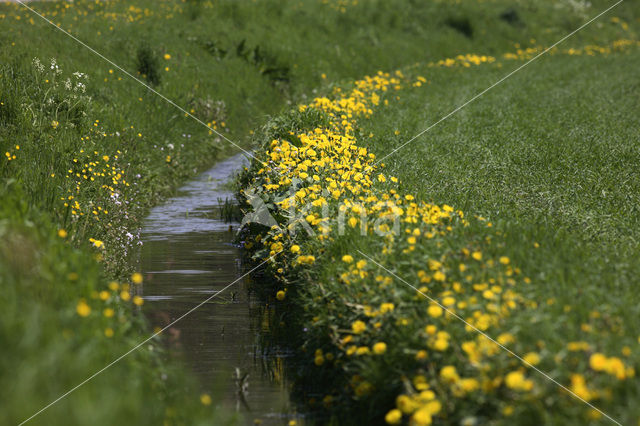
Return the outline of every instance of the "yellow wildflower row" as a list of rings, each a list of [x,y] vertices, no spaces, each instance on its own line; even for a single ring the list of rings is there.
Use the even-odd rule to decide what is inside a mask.
[[[324,389],[326,402],[367,400],[376,391],[393,389],[397,396],[380,414],[388,424],[409,423],[428,425],[439,417],[443,422],[467,412],[472,417],[482,411],[509,418],[525,412],[531,400],[544,401],[550,394],[561,400],[555,408],[575,410],[575,394],[586,401],[599,400],[612,392],[613,380],[623,381],[634,376],[633,366],[616,357],[588,353],[590,344],[572,341],[560,357],[544,351],[544,341],[535,347],[521,340],[516,329],[508,333],[510,320],[538,308],[538,304],[525,296],[530,282],[510,258],[500,253],[501,241],[491,224],[481,217],[469,218],[451,206],[426,203],[398,191],[398,179],[385,173],[384,168],[364,144],[357,120],[370,118],[377,108],[383,108],[398,92],[426,83],[424,76],[410,77],[399,71],[359,79],[347,88],[334,88],[330,96],[319,97],[297,108],[298,115],[314,125],[293,127],[269,139],[241,180],[261,198],[280,225],[246,229],[246,245],[257,259],[266,261],[277,284],[273,295],[282,302],[288,286],[304,286],[285,302],[301,304],[307,312],[304,347],[311,355],[310,375],[319,369],[332,378]],[[559,378],[574,393],[573,397],[527,367],[553,368],[568,361],[573,371]],[[492,56],[462,55],[429,66],[468,66],[496,62]],[[504,59],[524,59],[534,51],[519,51],[514,58],[505,54]],[[584,52],[608,53],[607,49],[584,48]],[[513,357],[505,349],[522,354],[524,362]],[[376,258],[386,269],[379,268],[370,258]],[[387,369],[383,381],[379,369]]]

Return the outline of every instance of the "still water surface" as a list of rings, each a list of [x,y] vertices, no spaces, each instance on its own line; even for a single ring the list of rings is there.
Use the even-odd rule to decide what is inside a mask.
[[[218,164],[180,189],[175,196],[151,211],[144,224],[142,235],[141,267],[145,278],[143,287],[144,311],[154,327],[164,327],[213,294],[230,284],[244,273],[240,249],[233,244],[237,224],[224,223],[221,217],[220,208],[225,199],[232,199],[233,195],[227,184],[235,172],[247,162],[239,155]],[[297,417],[288,396],[288,386],[283,377],[282,361],[286,353],[276,348],[263,348],[259,344],[260,329],[269,325],[261,318],[269,312],[248,291],[248,279],[241,280],[183,319],[165,332],[170,351],[183,357],[200,380],[204,391],[213,393],[214,399],[227,408],[240,411],[248,424],[253,424],[255,419],[260,419],[263,424],[286,424]]]

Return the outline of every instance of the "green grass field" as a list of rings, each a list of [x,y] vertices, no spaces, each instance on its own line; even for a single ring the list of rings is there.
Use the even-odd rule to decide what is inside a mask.
[[[20,423],[149,336],[151,331],[136,312],[141,301],[128,295],[135,283],[137,231],[146,212],[192,175],[242,147],[262,158],[274,138],[280,142],[318,127],[328,135],[347,134],[379,159],[529,59],[534,49],[554,43],[609,6],[609,2],[442,1],[324,1],[84,0],[28,3],[34,10],[118,65],[108,63],[21,5],[0,3],[0,284],[0,341],[5,349],[0,366],[0,424]],[[508,284],[517,277],[517,297],[501,300],[510,312],[492,319],[489,335],[510,334],[503,339],[517,354],[536,353],[541,368],[623,424],[637,423],[640,413],[634,405],[640,391],[632,372],[637,366],[638,329],[634,287],[640,267],[637,260],[638,208],[638,6],[627,0],[605,16],[387,159],[381,172],[400,181],[374,179],[365,189],[352,175],[335,178],[345,192],[329,198],[332,210],[361,191],[376,197],[412,194],[418,201],[450,205],[466,217],[436,217],[437,239],[416,243],[400,237],[395,245],[370,233],[364,238],[349,224],[346,235],[327,239],[281,236],[279,249],[288,250],[269,267],[275,281],[262,286],[269,299],[285,289],[276,305],[306,367],[295,372],[301,403],[321,416],[364,416],[374,422],[481,422],[558,423],[597,421],[599,415],[531,370],[512,377],[511,387],[500,382],[521,365],[503,352],[487,354],[480,368],[460,345],[474,336],[452,317],[430,315],[427,300],[370,261],[356,266],[367,254],[410,283],[420,279],[439,300],[455,294],[460,314],[494,310],[489,299],[480,302],[454,285],[467,279],[458,264],[477,250],[484,254],[482,264],[471,267],[469,284]],[[233,423],[239,419],[218,409],[177,359],[166,359],[158,337],[32,420],[42,424],[184,424]],[[314,98],[340,99],[363,76],[396,71],[378,82],[388,89],[363,84],[370,113],[361,113],[354,104],[337,106],[354,113],[339,124]],[[282,177],[255,174],[260,167],[255,162],[243,181],[261,185],[280,184],[261,193],[265,201],[279,200],[289,187],[313,187],[316,181],[282,181]],[[262,258],[271,248],[263,243],[276,235],[255,227],[252,237],[261,238],[248,252]],[[427,324],[449,334],[447,348],[439,351]],[[190,117],[122,72],[119,66],[190,113]],[[323,184],[332,182],[334,162],[317,171]],[[495,58],[475,66],[476,56],[455,60],[464,53]],[[461,377],[441,374],[443,366],[455,366]],[[605,354],[604,365],[590,363],[593,354]],[[432,259],[442,263],[424,277]],[[567,348],[567,342],[580,342],[578,352]],[[429,387],[437,398],[419,397]],[[353,263],[342,262],[343,254],[355,257]],[[317,261],[299,257],[316,253]]]
[[[334,418],[368,418],[389,423],[408,421],[416,424],[453,423],[565,424],[572,422],[636,422],[640,414],[632,407],[639,391],[635,375],[639,331],[633,286],[637,275],[637,133],[638,44],[634,41],[616,43],[595,26],[541,59],[395,153],[387,155],[541,51],[515,53],[516,48],[488,60],[474,56],[412,65],[382,78],[380,85],[363,80],[344,87],[328,95],[328,100],[311,103],[302,114],[283,118],[264,138],[265,164],[256,163],[241,183],[251,186],[265,202],[287,210],[290,204],[317,233],[312,237],[256,227],[247,235],[256,259],[269,259],[273,276],[272,297],[280,290],[281,320],[290,324],[289,336],[297,331],[308,368],[297,370],[301,400]],[[385,218],[378,203],[386,199],[403,208],[399,233],[387,238],[374,235],[370,218]],[[344,144],[356,158],[341,160],[316,134]],[[433,218],[433,207],[420,201],[461,210],[467,220],[453,213]],[[346,213],[346,235],[340,235],[339,209]],[[365,237],[360,231],[363,210],[369,220]],[[375,154],[375,161],[364,152],[347,147],[352,143]],[[498,341],[503,349],[479,335],[480,330]],[[275,207],[274,215],[287,224],[287,216]],[[524,358],[525,362],[509,356],[504,347]],[[533,366],[571,391],[570,395]],[[398,177],[399,184],[388,183],[389,175]],[[318,207],[328,202],[329,216]],[[338,192],[323,192],[324,183]],[[292,129],[292,137],[277,130]]]

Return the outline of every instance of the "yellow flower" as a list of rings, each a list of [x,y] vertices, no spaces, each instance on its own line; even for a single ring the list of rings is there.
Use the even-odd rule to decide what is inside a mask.
[[[431,402],[436,399],[434,398],[436,397],[435,393],[431,390],[425,389],[427,390],[422,390],[418,396],[419,400],[425,402]]]
[[[429,410],[430,413],[435,414],[439,413],[442,407],[441,403],[437,400],[434,399],[427,403],[424,407],[425,409]]]
[[[108,318],[109,318],[113,317],[115,313],[113,309],[111,308],[105,308],[103,311],[103,315]]]
[[[380,312],[384,314],[384,313],[391,312],[393,311],[395,307],[393,303],[382,303],[380,306]]]
[[[442,300],[442,304],[447,307],[449,307],[455,305],[455,298],[448,296],[449,297],[444,297]]]
[[[352,323],[352,330],[355,334],[359,334],[365,331],[366,329],[366,325],[363,321],[359,320],[358,320]]]
[[[478,251],[474,252],[472,254],[473,259],[478,260],[478,261],[482,260],[482,253]]]
[[[573,374],[571,377],[571,390],[581,398],[587,401],[592,399],[597,396],[596,393],[588,389],[585,378],[580,374]]]
[[[88,240],[97,248],[104,248],[104,242],[91,238]]]
[[[277,301],[278,300],[280,301],[284,300],[286,295],[284,291],[283,290],[279,290],[276,294]]]
[[[143,278],[142,274],[135,272],[131,277],[131,281],[135,284],[140,284],[143,282]]]
[[[465,378],[460,380],[458,384],[463,391],[469,393],[467,392],[472,392],[478,389],[479,387],[479,383],[476,379],[472,378]]]
[[[385,420],[387,424],[394,425],[399,424],[402,418],[402,413],[400,410],[396,409],[391,409],[385,416]]]
[[[313,264],[315,261],[315,257],[311,255],[306,255],[308,256],[298,256],[297,261],[297,263],[302,264]]]
[[[428,307],[427,311],[430,316],[434,318],[438,318],[438,317],[442,316],[443,311],[441,307],[437,305],[432,305]]]
[[[504,265],[508,265],[510,263],[510,259],[506,256],[503,256],[499,258],[499,262]]]
[[[507,374],[505,378],[505,382],[508,387],[515,390],[519,390],[528,391],[533,388],[533,382],[525,378],[524,374],[520,371],[514,371]]]
[[[83,300],[80,300],[77,305],[76,310],[78,315],[82,317],[86,317],[91,313],[91,309],[87,303]]]
[[[580,341],[576,341],[578,342],[571,342],[567,343],[567,350],[572,351],[589,350],[590,346],[587,342]]]
[[[354,259],[353,258],[351,255],[345,255],[342,257],[342,261],[346,263],[350,263],[353,262]]]
[[[291,253],[295,253],[294,254],[299,252],[300,250],[300,246],[298,245],[292,245],[290,249]]]
[[[448,348],[449,344],[448,340],[442,339],[436,339],[436,340],[433,345],[433,347],[435,350],[442,351],[446,350]]]
[[[526,362],[530,364],[535,366],[536,365],[540,362],[540,357],[537,353],[533,352],[528,352],[530,353],[525,354],[523,358]]]
[[[58,236],[61,238],[66,238],[68,234],[67,233],[64,229],[60,229],[58,232]]]
[[[413,424],[422,426],[423,425],[432,425],[432,413],[428,407],[423,407],[415,412],[411,418]]]
[[[370,354],[370,351],[369,347],[365,346],[360,346],[362,347],[358,347],[356,351],[356,355],[365,355]]]
[[[114,333],[114,330],[111,328],[106,328],[104,331],[105,336],[108,338],[109,338],[113,337]]]
[[[490,290],[485,290],[482,294],[482,295],[485,299],[489,299],[489,300],[494,298],[495,294]]]
[[[353,336],[352,335],[348,335],[341,339],[341,344],[344,344],[342,345],[349,343],[353,340]]]
[[[387,347],[386,343],[382,342],[378,342],[373,345],[373,351],[376,355],[380,355],[386,352],[387,348]]]
[[[589,363],[591,368],[596,371],[603,371],[605,368],[607,364],[607,357],[600,353],[594,353],[590,358]]]
[[[324,362],[324,358],[321,354],[316,356],[315,355],[314,364],[317,366],[321,366]]]
[[[450,383],[454,383],[458,381],[459,380],[459,376],[455,367],[456,366],[446,366],[441,369],[440,373],[440,377],[446,382]]]
[[[171,55],[167,53],[164,54],[164,58],[165,60],[169,60],[171,59]]]
[[[515,340],[515,339],[513,335],[509,333],[502,333],[496,338],[497,342],[503,345],[512,344]]]
[[[402,413],[407,414],[412,413],[415,409],[415,404],[409,396],[405,395],[399,395],[396,399],[396,406]]]
[[[207,406],[211,404],[212,402],[212,401],[211,397],[207,394],[205,393],[200,396],[200,400],[202,404]]]
[[[626,378],[625,366],[621,359],[615,357],[611,357],[606,361],[605,371],[609,374],[613,375],[620,380],[622,380]]]
[[[141,296],[134,296],[133,298],[133,302],[136,306],[140,306],[143,305],[144,301]]]
[[[129,292],[127,291],[122,291],[120,294],[120,298],[124,301],[128,301],[130,298],[131,297]]]
[[[420,391],[424,391],[428,389],[429,387],[426,377],[422,375],[418,375],[414,377],[412,381],[414,386],[416,390]],[[427,400],[429,399],[431,398],[427,398]],[[426,393],[425,396],[427,395]]]

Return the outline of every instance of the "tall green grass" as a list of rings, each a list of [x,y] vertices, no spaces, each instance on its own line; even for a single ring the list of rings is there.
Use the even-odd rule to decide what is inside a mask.
[[[0,341],[5,342],[0,372],[1,422],[17,424],[149,335],[143,320],[136,316],[133,302],[108,286],[112,279],[129,286],[135,266],[136,231],[148,208],[162,200],[181,182],[235,149],[205,128],[18,4],[0,4],[0,283]],[[550,43],[583,22],[586,13],[565,3],[537,5],[526,2],[431,2],[371,1],[341,9],[318,1],[149,1],[82,1],[70,2],[31,2],[30,6],[246,149],[251,146],[251,130],[265,123],[267,117],[313,96],[315,90],[328,91],[331,82],[468,52],[496,53],[508,50],[515,44]],[[34,419],[41,424],[112,423],[136,424],[225,422],[234,420],[200,401],[200,393],[212,391],[193,382],[178,363],[167,359],[161,345],[155,343],[140,349]],[[619,22],[605,22],[598,33],[581,34],[581,42],[618,38],[636,29],[622,29]],[[104,316],[105,308],[114,309],[114,316]]]

